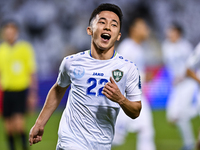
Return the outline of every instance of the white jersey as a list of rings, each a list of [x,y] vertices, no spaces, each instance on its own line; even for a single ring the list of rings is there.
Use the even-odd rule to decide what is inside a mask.
[[[182,39],[175,43],[174,43],[167,41],[164,42],[163,46],[163,50],[164,60],[167,68],[173,80],[174,79],[182,79],[176,84],[174,84],[171,92],[168,99],[167,104],[167,117],[169,121],[188,119],[192,117],[194,113],[193,114],[194,110],[192,103],[195,95],[195,91],[197,90],[197,85],[193,79],[186,77],[185,72],[186,74],[187,65],[187,61],[189,57],[192,52],[192,48],[191,44],[187,41],[186,41]]]
[[[164,62],[169,72],[171,77],[174,78],[178,78],[183,77],[185,76],[186,66],[186,62],[188,58],[192,51],[192,47],[190,43],[187,41],[182,39],[175,43],[173,43],[167,40],[163,43],[163,47],[162,48],[163,52]]]
[[[101,93],[104,86],[109,80],[111,76],[116,82],[122,94],[126,94],[127,99],[131,101],[141,101],[141,90],[139,78],[139,74],[137,68],[134,63],[125,59],[120,55],[115,52],[115,56],[108,60],[99,60],[92,58],[90,54],[90,50],[73,55],[69,56],[63,59],[62,63],[61,63],[59,75],[57,80],[58,86],[65,87],[71,84],[71,88],[68,99],[66,108],[63,113],[60,123],[58,134],[59,135],[57,147],[70,150],[74,149],[83,150],[111,150],[111,143],[113,139],[115,122],[120,108],[119,104],[114,102],[110,100]]]
[[[192,69],[196,70],[200,70],[200,42],[196,47],[194,51],[190,56],[187,63],[187,66]]]

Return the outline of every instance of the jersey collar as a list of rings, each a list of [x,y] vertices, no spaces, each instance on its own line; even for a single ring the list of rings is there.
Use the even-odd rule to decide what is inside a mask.
[[[113,56],[109,59],[111,59],[116,56],[117,52],[114,50]],[[89,50],[89,54],[92,58],[91,51],[91,50]]]

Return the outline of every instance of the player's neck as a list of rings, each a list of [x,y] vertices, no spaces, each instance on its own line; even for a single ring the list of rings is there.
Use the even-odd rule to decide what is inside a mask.
[[[90,53],[93,58],[101,60],[107,60],[112,58],[114,54],[114,47],[111,48],[107,50],[103,50],[96,48],[92,46],[91,48],[91,52]]]

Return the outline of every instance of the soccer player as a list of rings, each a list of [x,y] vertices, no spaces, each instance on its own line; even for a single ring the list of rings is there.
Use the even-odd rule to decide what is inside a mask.
[[[136,132],[137,134],[137,150],[155,150],[154,135],[154,129],[152,119],[151,109],[148,102],[144,95],[142,95],[142,108],[140,116],[137,119],[133,120],[126,116],[123,111],[120,111],[116,123],[116,130],[113,142],[113,145],[118,145],[123,144],[123,143],[128,132]],[[144,59],[145,54],[144,49],[143,49],[141,44],[148,38],[150,31],[149,33],[149,28],[146,22],[142,17],[138,16],[133,18],[132,18],[129,25],[128,37],[123,40],[119,45],[117,49],[118,53],[137,64],[138,67],[140,72],[141,78],[141,82],[144,83],[145,81],[145,57]]]
[[[196,47],[194,51],[190,56],[187,62],[187,71],[186,75],[191,78],[195,80],[199,85],[200,83],[199,73],[200,69],[200,42]],[[199,111],[200,109],[200,91],[198,94],[197,113],[200,113]],[[200,150],[200,131],[199,134],[197,141],[197,149]]]
[[[19,30],[17,23],[13,20],[6,20],[3,24],[3,37],[4,41],[0,45],[0,86],[3,91],[3,116],[5,128],[5,132],[6,132],[10,150],[15,150],[14,139],[15,135],[21,137],[23,150],[28,150],[27,136],[25,130],[25,119],[26,105],[31,104],[32,106],[36,101],[37,93],[36,74],[35,76],[36,70],[36,66],[33,49],[30,43],[26,42],[27,41],[18,40]]]
[[[192,51],[192,47],[190,43],[183,38],[183,30],[179,24],[175,23],[168,29],[167,34],[167,38],[163,44],[163,49],[162,47],[164,60],[167,69],[172,80],[172,88],[167,104],[167,118],[169,122],[175,124],[178,128],[180,131],[182,137],[183,143],[183,150],[192,150],[194,146],[194,137],[190,120],[193,116],[192,102],[196,91],[198,87],[194,80],[190,78],[186,77],[186,64],[188,57],[191,53]]]
[[[125,59],[114,50],[114,45],[116,41],[120,40],[121,35],[120,30],[122,22],[122,13],[120,8],[113,4],[106,3],[98,6],[91,15],[87,32],[91,37],[91,49],[64,58],[61,64],[57,81],[50,90],[48,94],[43,108],[35,124],[30,131],[29,138],[30,145],[34,144],[41,141],[45,125],[52,114],[59,104],[67,88],[71,83],[71,88],[68,99],[67,104],[62,116],[59,127],[58,134],[57,150],[110,150],[113,137],[116,118],[120,108],[132,119],[136,118],[139,116],[141,108],[141,93],[139,75],[137,68],[134,63]],[[126,92],[126,97],[123,96]]]

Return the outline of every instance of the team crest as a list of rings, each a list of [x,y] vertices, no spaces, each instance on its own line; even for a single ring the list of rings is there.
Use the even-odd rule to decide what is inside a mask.
[[[116,82],[119,82],[123,76],[123,72],[118,69],[113,71],[112,72],[113,77]]]

